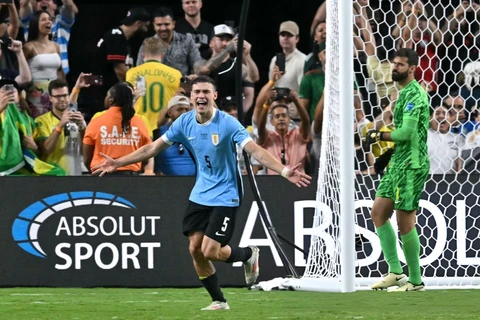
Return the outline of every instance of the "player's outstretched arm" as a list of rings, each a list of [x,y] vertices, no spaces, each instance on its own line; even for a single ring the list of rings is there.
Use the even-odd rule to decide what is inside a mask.
[[[310,183],[311,177],[297,170],[300,167],[301,163],[298,164],[292,168],[288,168],[283,165],[272,155],[266,150],[253,141],[250,141],[245,145],[244,150],[252,156],[264,166],[280,174],[291,182],[295,184],[299,187],[305,187]]]
[[[100,153],[106,160],[101,164],[97,165],[92,168],[92,175],[98,174],[102,176],[106,173],[110,173],[121,167],[123,167],[127,165],[144,161],[167,149],[170,145],[165,142],[161,137],[152,143],[148,144],[125,156],[121,157],[117,159],[114,159],[107,155]]]

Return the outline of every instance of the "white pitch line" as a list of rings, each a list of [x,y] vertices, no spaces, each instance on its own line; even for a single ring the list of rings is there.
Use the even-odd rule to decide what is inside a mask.
[[[15,296],[47,296],[52,295],[54,294],[48,293],[14,293],[10,295]]]

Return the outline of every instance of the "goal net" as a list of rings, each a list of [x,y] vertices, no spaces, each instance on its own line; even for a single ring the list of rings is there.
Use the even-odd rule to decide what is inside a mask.
[[[355,166],[348,168],[355,181],[351,197],[354,201],[354,218],[344,219],[351,214],[341,202],[349,196],[342,195],[343,169],[340,161],[341,135],[345,134],[341,121],[347,114],[340,101],[345,89],[340,83],[339,70],[349,57],[342,56],[338,46],[344,36],[339,25],[343,21],[338,9],[339,0],[327,0],[326,76],[324,122],[318,180],[317,201],[306,268],[302,278],[290,281],[296,290],[349,291],[367,289],[389,271],[383,255],[370,213],[380,178],[373,165],[394,144],[382,142],[368,148],[362,143],[367,130],[374,128],[381,131],[395,130],[391,110],[399,90],[391,79],[391,58],[396,49],[407,47],[417,51],[420,59],[415,77],[429,94],[431,111],[431,125],[428,135],[428,143],[431,171],[420,201],[420,209],[417,213],[417,228],[421,244],[420,262],[424,281],[428,288],[460,288],[480,286],[480,178],[479,174],[480,162],[480,60],[480,6],[474,3],[441,1],[394,1],[354,0],[350,22],[353,32],[350,43],[354,47],[353,60],[355,72],[351,72],[351,82],[356,81],[362,116],[356,109],[353,125],[355,140]],[[346,245],[354,246],[344,231],[349,223],[354,224],[356,250],[352,250],[353,260],[341,254]],[[406,272],[405,259],[401,246],[400,236],[397,231],[397,252]],[[354,288],[347,290],[340,285],[350,277],[354,273]],[[392,225],[398,231],[395,215],[392,215]],[[354,268],[347,268],[353,262]]]

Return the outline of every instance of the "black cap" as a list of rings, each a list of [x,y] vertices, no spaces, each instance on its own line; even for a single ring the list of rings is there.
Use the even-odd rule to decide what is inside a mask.
[[[131,25],[137,21],[148,22],[152,19],[151,18],[149,13],[146,9],[139,7],[135,7],[137,8],[132,8],[127,12],[127,16],[120,22],[123,24],[128,26]]]
[[[224,110],[224,108],[228,106],[233,105],[236,107],[237,103],[236,102],[236,98],[232,96],[226,96],[220,100],[219,107],[220,110]]]
[[[17,82],[15,80],[5,79],[0,79],[0,88],[1,88],[6,85],[9,84],[13,84],[14,86],[17,90],[17,91],[19,90],[19,86]]]

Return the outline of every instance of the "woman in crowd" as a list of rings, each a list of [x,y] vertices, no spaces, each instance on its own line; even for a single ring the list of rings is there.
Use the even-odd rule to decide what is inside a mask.
[[[50,40],[53,26],[49,13],[45,11],[39,11],[34,14],[31,20],[28,35],[28,41],[24,46],[24,53],[30,68],[32,78],[32,82],[27,91],[27,100],[32,111],[33,116],[37,117],[51,110],[51,105],[48,94],[48,86],[49,82],[58,78],[65,79],[65,75],[62,68],[59,45],[55,42]]]

